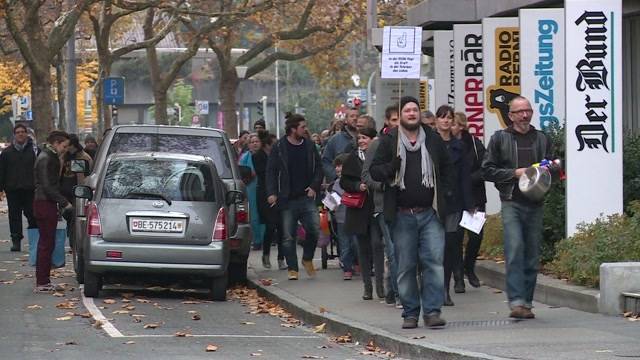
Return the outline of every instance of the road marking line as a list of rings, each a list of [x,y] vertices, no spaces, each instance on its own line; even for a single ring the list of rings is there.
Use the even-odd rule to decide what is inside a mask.
[[[232,334],[197,334],[186,336],[189,337],[203,337],[226,338],[263,338],[270,339],[268,338],[281,339],[318,339],[318,336],[301,336],[289,335],[291,336],[283,335],[254,335]],[[156,335],[124,335],[121,337],[128,338],[153,338],[176,337],[176,335],[165,335],[160,334]]]
[[[102,321],[102,328],[110,337],[117,338],[125,337],[119,330],[115,328],[111,322],[107,319],[97,307],[94,302],[93,298],[88,298],[84,296],[83,291],[83,285],[80,285],[80,290],[82,301],[85,307],[93,317],[97,321]]]

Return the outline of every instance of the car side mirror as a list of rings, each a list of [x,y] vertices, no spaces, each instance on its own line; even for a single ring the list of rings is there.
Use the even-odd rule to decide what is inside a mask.
[[[75,197],[89,200],[90,201],[92,200],[93,192],[91,188],[87,186],[80,185],[76,185],[73,190],[74,194]]]
[[[76,160],[71,160],[70,163],[70,168],[71,172],[76,173],[87,174],[89,171],[89,165],[87,160],[82,159],[78,159]]]
[[[245,200],[245,196],[243,192],[236,190],[231,190],[226,193],[226,199],[225,197],[226,205],[228,206],[241,203]]]

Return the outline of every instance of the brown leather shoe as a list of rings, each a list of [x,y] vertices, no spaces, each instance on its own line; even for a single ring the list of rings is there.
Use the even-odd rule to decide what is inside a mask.
[[[525,306],[525,318],[528,319],[533,319],[535,318],[535,314],[532,312],[530,308],[526,308]]]
[[[418,324],[418,319],[411,317],[407,317],[405,318],[404,318],[402,326],[403,329],[412,329],[417,328]]]
[[[516,306],[514,307],[513,307],[511,312],[510,315],[511,318],[522,319],[527,319],[528,313],[534,314],[531,311],[527,309],[523,306]]]

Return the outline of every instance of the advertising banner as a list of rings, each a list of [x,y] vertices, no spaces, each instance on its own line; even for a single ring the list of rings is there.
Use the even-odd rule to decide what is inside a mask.
[[[478,24],[455,24],[453,28],[454,36],[454,71],[455,79],[454,83],[455,91],[455,110],[466,114],[469,126],[469,133],[483,140],[485,133],[483,111],[483,50],[482,25]]]
[[[574,234],[579,224],[592,222],[599,217],[619,213],[623,210],[622,143],[622,51],[621,47],[622,29],[622,0],[565,0],[566,47],[566,109],[570,109],[566,115],[567,213],[567,232],[569,236]]]
[[[427,110],[428,110],[435,114],[436,109],[435,96],[435,79],[428,79],[428,87],[427,94],[428,103]]]
[[[530,100],[534,111],[532,122],[533,126],[544,131],[550,128],[563,126],[565,115],[565,100],[564,63],[565,57],[564,9],[522,9],[519,14],[520,26],[520,43],[521,59],[520,66],[521,94]]]
[[[435,86],[434,109],[444,104],[455,107],[455,102],[454,71],[455,67],[454,54],[454,46],[453,31],[434,31],[434,62]]]
[[[519,23],[518,18],[486,18],[482,20],[483,32],[484,86],[484,112],[485,138],[487,142],[496,131],[508,127],[511,121],[508,116],[509,110],[509,103],[512,99],[520,94],[520,76]]]

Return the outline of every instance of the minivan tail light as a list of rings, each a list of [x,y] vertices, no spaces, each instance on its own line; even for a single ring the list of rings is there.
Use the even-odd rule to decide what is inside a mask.
[[[93,201],[87,205],[87,231],[88,235],[93,236],[97,236],[102,235],[102,230],[101,226],[100,215],[97,206]]]
[[[227,229],[226,216],[226,212],[224,208],[220,208],[217,214],[216,219],[214,225],[212,240],[214,242],[226,241],[227,237]]]
[[[244,224],[249,223],[249,215],[246,204],[242,203],[243,204],[237,204],[236,207],[236,220],[238,223],[242,223]]]

